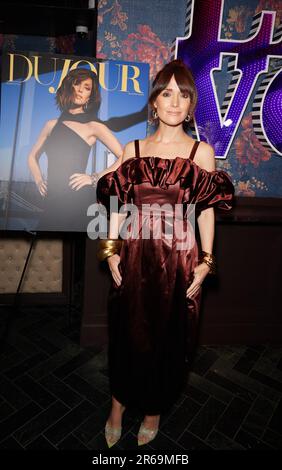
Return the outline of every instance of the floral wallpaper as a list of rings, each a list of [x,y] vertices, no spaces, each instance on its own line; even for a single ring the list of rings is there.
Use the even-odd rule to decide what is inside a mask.
[[[99,0],[98,5],[98,31],[97,54],[99,58],[134,60],[142,62],[146,62],[150,64],[150,74],[152,78],[156,73],[171,57],[171,46],[173,41],[177,35],[182,35],[184,31],[185,19],[186,0],[178,0],[176,9],[175,3],[168,0],[155,0],[152,2],[145,2],[141,0]]]
[[[152,0],[148,2],[141,0],[98,0],[98,19],[97,58],[132,60],[150,63],[150,78],[171,58],[171,47],[174,40],[177,36],[184,36],[186,4],[186,0]],[[226,159],[217,161],[217,167],[226,170],[232,178],[236,189],[236,194],[241,196],[274,197],[282,197],[282,157],[275,153],[271,153],[260,144],[253,130],[251,116],[252,97],[251,97]],[[246,39],[249,33],[252,17],[262,9],[276,11],[276,28],[282,22],[282,0],[224,0],[221,37],[237,39]],[[88,56],[87,50],[91,50],[89,44],[78,44],[74,36],[55,38],[26,38],[15,36],[4,37],[0,35],[0,46],[14,50],[20,50],[33,49],[45,51],[83,55],[82,51]],[[217,89],[224,88],[226,78],[223,76]],[[207,140],[212,129],[206,129]],[[152,131],[148,122],[148,133]]]
[[[141,0],[99,0],[98,29],[98,40],[97,47],[98,57],[113,59],[118,58],[128,60],[144,61],[150,64],[151,79],[155,74],[171,57],[171,46],[176,36],[184,36],[184,29],[186,0],[178,0],[176,9],[175,3],[168,0],[145,2]],[[263,147],[256,137],[252,127],[251,112],[251,100],[250,100],[226,159],[217,161],[217,168],[225,169],[231,176],[236,189],[236,194],[241,196],[276,197],[282,197],[282,158],[275,153],[271,153]],[[225,0],[222,25],[222,37],[237,39],[244,39],[248,37],[253,15],[264,9],[276,10],[276,28],[282,20],[282,3],[278,0]],[[213,129],[207,129],[207,137]],[[150,125],[147,132],[151,132]]]

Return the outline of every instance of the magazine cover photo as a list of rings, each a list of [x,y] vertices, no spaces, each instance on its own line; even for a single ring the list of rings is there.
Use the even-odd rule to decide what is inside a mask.
[[[105,61],[87,58],[30,52],[8,52],[3,55],[2,67],[0,143],[1,203],[0,224],[1,230],[54,231],[86,232],[91,216],[86,214],[90,205],[96,202],[96,188],[98,179],[108,172],[116,169],[120,164],[124,145],[137,136],[141,139],[146,136],[147,118],[147,105],[149,82],[149,68],[148,64],[119,61]]]

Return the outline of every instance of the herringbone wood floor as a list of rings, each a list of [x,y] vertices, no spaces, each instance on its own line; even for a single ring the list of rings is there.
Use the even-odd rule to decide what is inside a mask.
[[[110,408],[110,397],[108,384],[106,351],[98,351],[93,348],[84,350],[79,344],[80,311],[75,309],[70,327],[67,308],[63,307],[22,307],[17,314],[2,306],[1,319],[4,323],[11,313],[13,316],[9,333],[2,347],[0,366],[0,449],[90,449],[102,450],[106,448],[103,429]],[[282,449],[282,345],[265,345],[214,346],[206,345],[198,348],[193,367],[189,375],[186,389],[172,410],[162,417],[160,431],[150,448],[157,450],[228,449]],[[142,417],[134,410],[126,410],[124,417],[124,434],[116,447],[123,449],[137,448],[136,435]]]

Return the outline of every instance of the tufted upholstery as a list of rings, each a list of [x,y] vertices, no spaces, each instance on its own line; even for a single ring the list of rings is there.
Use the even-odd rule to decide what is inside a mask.
[[[36,241],[33,248],[22,284],[21,292],[31,293],[62,292],[63,255],[63,240],[45,239]],[[14,293],[16,291],[30,246],[30,242],[23,239],[8,239],[2,238],[0,241],[0,294]]]

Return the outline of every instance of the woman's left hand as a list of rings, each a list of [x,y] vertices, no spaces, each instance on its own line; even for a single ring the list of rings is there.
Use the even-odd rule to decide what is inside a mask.
[[[195,267],[193,272],[194,274],[194,278],[191,284],[187,290],[186,293],[186,297],[191,297],[197,293],[200,288],[202,283],[209,272],[210,270],[209,266],[204,262],[201,263]]]
[[[90,185],[92,184],[92,180],[90,175],[86,174],[74,173],[76,174],[72,174],[69,179],[69,187],[70,185],[72,189],[77,191],[78,190],[82,188],[83,186]]]

